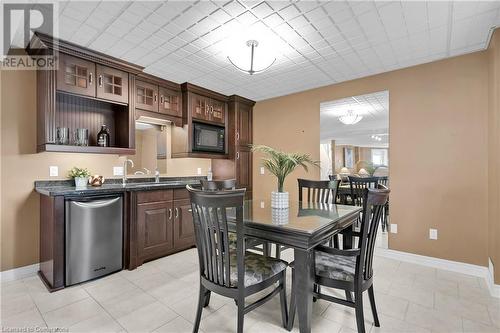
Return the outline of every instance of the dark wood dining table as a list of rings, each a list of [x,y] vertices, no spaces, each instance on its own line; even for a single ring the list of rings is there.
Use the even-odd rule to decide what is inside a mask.
[[[244,219],[246,235],[273,243],[282,245],[294,249],[294,265],[296,272],[296,279],[297,287],[296,292],[300,333],[311,333],[311,324],[313,297],[314,259],[314,247],[328,240],[335,234],[352,225],[358,217],[361,207],[332,204],[291,202],[288,210],[279,210],[271,208],[269,201],[251,200],[244,202]],[[350,245],[347,239],[346,247]]]

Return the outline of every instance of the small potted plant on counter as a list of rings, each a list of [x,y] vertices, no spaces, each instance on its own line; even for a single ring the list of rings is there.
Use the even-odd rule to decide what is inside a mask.
[[[83,188],[87,186],[88,180],[91,174],[88,170],[89,169],[83,168],[73,167],[69,172],[68,176],[76,181],[75,182],[75,186],[78,188]]]
[[[273,191],[271,197],[271,208],[289,208],[289,193],[284,191],[284,184],[285,178],[299,166],[301,166],[308,172],[308,165],[318,166],[320,162],[312,160],[309,154],[293,153],[286,153],[264,145],[252,145],[252,150],[262,152],[268,156],[262,159],[262,165],[272,174],[277,178],[278,187],[276,192]]]

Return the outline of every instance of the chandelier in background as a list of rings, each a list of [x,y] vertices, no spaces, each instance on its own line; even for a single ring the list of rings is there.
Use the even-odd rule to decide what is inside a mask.
[[[277,58],[269,59],[264,59],[267,57],[263,56],[257,59],[256,54],[256,49],[259,45],[258,41],[253,39],[246,42],[246,46],[250,48],[250,59],[245,55],[241,53],[236,57],[233,57],[233,60],[229,55],[227,58],[232,65],[241,71],[247,73],[251,75],[262,72],[268,69],[273,65]],[[263,66],[263,61],[265,63]]]
[[[352,110],[348,110],[344,115],[338,117],[338,120],[344,124],[349,125],[355,124],[359,122],[363,117],[364,116],[359,115]]]

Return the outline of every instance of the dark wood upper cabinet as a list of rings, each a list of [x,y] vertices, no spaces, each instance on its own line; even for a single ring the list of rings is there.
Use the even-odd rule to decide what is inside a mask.
[[[129,73],[98,64],[96,67],[97,86],[97,90],[96,97],[104,99],[114,101],[122,103],[128,103],[129,98],[128,97]]]
[[[158,111],[158,86],[154,84],[141,81],[137,80],[136,83],[136,108],[137,108],[149,111]]]
[[[96,67],[95,63],[65,54],[59,54],[59,70],[57,70],[57,90],[75,94],[83,95],[93,97],[95,97],[96,92],[95,77]]]
[[[159,86],[159,112],[162,113],[178,117],[182,117],[182,101],[181,92]]]
[[[209,118],[209,98],[196,94],[192,93],[191,103],[191,107],[190,109],[191,117],[198,120],[208,120]]]
[[[237,113],[236,118],[237,120],[235,136],[236,141],[235,144],[239,146],[246,146],[252,143],[252,106],[247,104],[240,103],[236,111]]]
[[[209,120],[215,122],[217,122],[223,124],[225,123],[225,116],[227,104],[226,102],[217,100],[215,99],[210,99],[210,105]]]

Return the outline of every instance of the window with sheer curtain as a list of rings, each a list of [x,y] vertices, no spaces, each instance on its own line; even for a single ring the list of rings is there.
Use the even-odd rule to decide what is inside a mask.
[[[371,151],[371,155],[372,163],[376,166],[388,166],[389,163],[388,158],[388,150],[386,149],[372,149]]]

